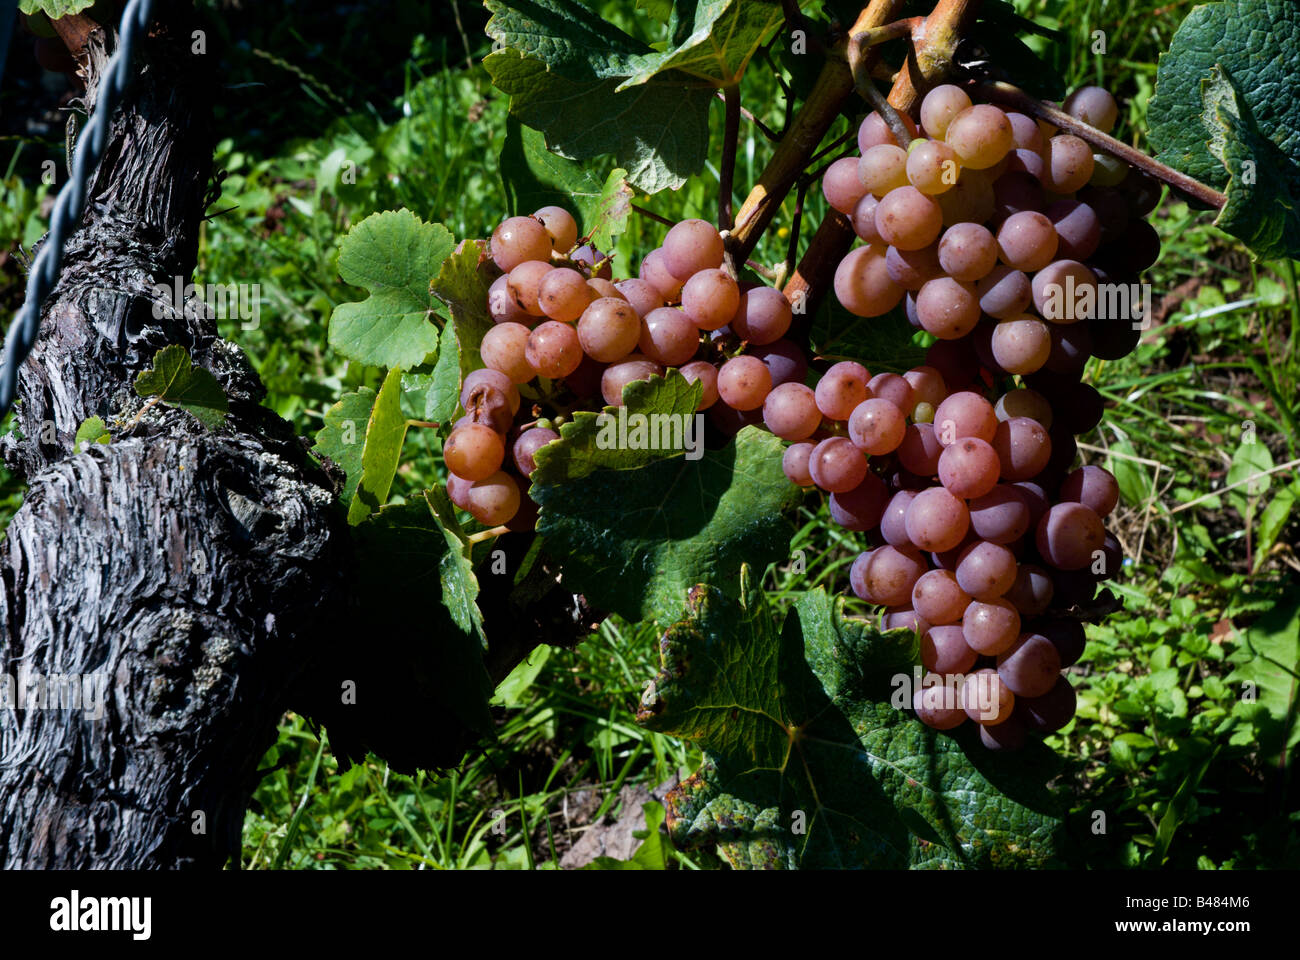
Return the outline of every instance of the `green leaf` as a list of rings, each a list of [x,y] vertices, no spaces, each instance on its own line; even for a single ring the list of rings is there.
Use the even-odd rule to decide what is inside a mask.
[[[544,132],[548,149],[577,161],[611,153],[619,167],[628,170],[628,180],[638,189],[651,194],[664,189],[676,189],[703,166],[708,146],[708,110],[713,96],[712,87],[691,87],[671,77],[659,77],[624,92],[616,92],[620,79],[572,80],[550,70],[546,63],[507,49],[489,55],[483,62],[496,86],[511,98],[510,109],[522,122]]]
[[[826,298],[814,319],[809,334],[810,345],[817,356],[829,359],[850,359],[861,363],[873,372],[902,372],[924,363],[925,350],[916,343],[916,332],[908,323],[901,307],[879,317],[863,318],[848,313],[833,296]]]
[[[20,0],[19,9],[24,14],[30,15],[40,12],[46,14],[51,20],[85,11],[94,5],[95,0]]]
[[[476,634],[482,647],[486,650],[488,641],[483,628],[482,616],[477,604],[479,586],[472,562],[471,547],[443,487],[438,486],[424,492],[424,498],[429,511],[444,534],[449,549],[440,564],[443,603],[460,629]]]
[[[1222,0],[1193,7],[1171,39],[1168,51],[1159,56],[1155,94],[1149,105],[1150,141],[1159,152],[1157,158],[1208,184],[1222,187],[1228,180],[1227,173],[1208,148],[1209,135],[1204,128],[1201,83],[1217,64],[1236,80],[1262,131],[1293,164],[1300,163],[1300,51],[1300,10],[1289,0]]]
[[[662,24],[667,24],[673,12],[673,0],[637,0],[636,6],[637,10],[643,10],[650,16]]]
[[[735,593],[741,561],[761,567],[786,556],[795,527],[786,515],[801,498],[801,491],[786,479],[781,467],[783,444],[769,433],[746,427],[722,450],[702,450],[703,426],[695,411],[700,388],[672,370],[667,377],[634,382],[624,388],[625,421],[614,407],[600,414],[581,412],[561,428],[561,439],[539,450],[530,495],[542,506],[536,531],[547,540],[548,552],[563,561],[566,584],[596,605],[635,621],[652,618],[669,623],[680,615],[688,587],[703,580]],[[699,459],[686,459],[679,444],[694,439]],[[653,436],[662,449],[633,449]],[[663,430],[678,425],[678,435],[664,438]],[[638,422],[652,428],[637,432]]]
[[[780,3],[769,0],[697,0],[675,6],[674,13],[679,15],[685,7],[689,16],[676,20],[671,39],[666,50],[631,58],[633,75],[620,86],[620,91],[644,83],[664,71],[677,70],[698,78],[716,87],[730,86],[737,83],[755,52],[784,17]]]
[[[1183,21],[1158,63],[1156,93],[1149,105],[1150,141],[1158,151],[1157,159],[1215,187],[1227,188],[1228,202],[1215,223],[1245,241],[1258,255],[1268,258],[1300,255],[1300,224],[1295,206],[1300,199],[1300,8],[1290,0],[1223,0],[1195,7]]]
[[[522,124],[513,116],[507,119],[507,132],[499,158],[499,167],[512,215],[526,215],[544,206],[557,205],[576,213],[582,235],[600,249],[609,249],[615,236],[624,230],[631,207],[633,191],[626,181],[627,170],[619,169],[612,170],[603,183],[582,165],[547,151],[543,134]]]
[[[387,500],[400,458],[408,423],[400,407],[402,374],[400,369],[394,368],[388,374],[375,400],[366,429],[361,457],[360,480],[348,510],[348,522],[355,525],[373,511],[379,509]]]
[[[1252,658],[1238,665],[1226,680],[1241,690],[1243,684],[1252,684],[1256,704],[1266,711],[1267,721],[1261,724],[1256,720],[1261,729],[1261,749],[1271,755],[1295,747],[1300,741],[1300,589],[1292,586],[1278,602],[1244,632],[1243,649]]]
[[[550,658],[552,647],[543,644],[536,648],[522,661],[513,670],[497,687],[491,704],[513,708],[523,706],[526,702],[526,695]]]
[[[368,618],[377,630],[424,631],[437,667],[429,681],[438,688],[437,700],[446,703],[470,728],[487,735],[493,726],[487,701],[493,692],[484,662],[480,617],[472,618],[468,627],[462,622],[463,586],[456,557],[460,554],[457,538],[440,525],[425,504],[417,502],[385,506],[354,528],[360,591]]]
[[[587,80],[628,76],[631,58],[651,52],[651,48],[627,34],[574,0],[485,0],[484,5],[492,15],[486,27],[487,34],[495,41],[494,48],[509,47],[526,57],[537,59],[565,77]]]
[[[74,438],[73,454],[81,453],[81,447],[83,443],[94,443],[108,445],[111,441],[111,437],[103,420],[97,416],[93,416],[86,419],[79,427]]]
[[[1253,440],[1240,444],[1234,453],[1226,480],[1226,486],[1240,485],[1229,491],[1229,498],[1244,516],[1247,508],[1247,498],[1254,499],[1266,493],[1270,487],[1272,478],[1268,471],[1275,467],[1272,455],[1265,444]]]
[[[1268,558],[1270,552],[1284,529],[1289,519],[1300,489],[1300,481],[1280,489],[1260,514],[1256,550],[1255,566],[1257,571]]]
[[[437,362],[431,371],[427,369],[408,372],[403,375],[402,398],[412,418],[443,424],[451,420],[459,403],[460,379],[460,356],[454,322],[446,324],[440,336]]]
[[[374,214],[352,227],[340,243],[339,274],[346,283],[368,289],[371,295],[362,302],[342,303],[335,307],[329,323],[329,344],[343,356],[371,366],[409,369],[424,363],[438,348],[438,329],[431,320],[436,305],[429,286],[455,245],[452,235],[442,224],[426,223],[405,209]]]
[[[643,697],[638,720],[653,730],[687,739],[704,750],[702,768],[667,795],[669,836],[677,847],[713,847],[736,868],[871,868],[1040,867],[1053,862],[1061,826],[1056,799],[1043,786],[1059,767],[1054,754],[1036,742],[1010,757],[986,752],[968,723],[953,736],[935,732],[889,702],[898,679],[911,677],[917,640],[900,630],[880,635],[864,621],[847,619],[821,588],[804,595],[778,628],[762,591],[752,583],[747,566],[742,573],[742,601],[731,600],[711,585],[692,588],[688,617],[669,629],[660,644],[662,669]]]
[[[194,416],[209,430],[215,430],[222,424],[229,407],[227,398],[219,382],[211,372],[203,368],[193,366],[189,352],[182,345],[174,344],[160,349],[153,358],[153,367],[140,372],[135,379],[135,390],[140,397],[157,396],[164,402],[182,409]]]
[[[1268,259],[1300,256],[1300,217],[1297,213],[1297,200],[1300,196],[1300,176],[1294,176],[1300,168],[1288,171],[1289,158],[1278,156],[1277,147],[1260,133],[1227,72],[1216,66],[1203,86],[1205,128],[1211,133],[1209,148],[1231,175],[1226,192],[1227,200],[1215,222],[1217,226],[1241,240],[1258,256]]]
[[[486,266],[485,243],[466,239],[458,252],[447,258],[433,283],[433,293],[449,307],[455,332],[461,379],[466,374],[484,366],[479,351],[483,336],[493,325],[487,306],[489,282],[485,278],[483,270]],[[444,368],[444,390],[451,374]]]
[[[314,449],[318,456],[328,457],[346,473],[346,483],[340,499],[347,504],[354,495],[362,475],[362,458],[369,422],[376,402],[376,393],[372,388],[362,386],[356,393],[347,393],[326,412],[323,428],[316,433]]]

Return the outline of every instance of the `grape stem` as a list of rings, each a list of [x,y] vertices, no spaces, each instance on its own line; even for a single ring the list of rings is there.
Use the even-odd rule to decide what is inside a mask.
[[[719,195],[719,229],[730,230],[734,227],[733,201],[732,195],[735,163],[739,132],[740,110],[739,84],[734,83],[724,87],[722,92],[725,106],[723,152],[721,161]]]
[[[498,537],[511,532],[507,526],[502,525],[475,533],[468,536],[465,542],[471,545]]]
[[[742,106],[739,108],[740,116],[756,126],[767,139],[774,142],[780,140],[780,135],[773,131],[750,111]],[[717,97],[725,102],[725,95],[723,91],[718,91]]]
[[[925,17],[915,16],[876,27],[869,27],[852,35],[850,45],[850,59],[853,60],[855,50],[859,52],[869,47],[903,36],[911,37],[914,31],[924,23]]]
[[[976,85],[976,91],[986,100],[1012,106],[1025,113],[1040,118],[1062,130],[1083,140],[1093,147],[1111,154],[1208,207],[1219,210],[1226,204],[1226,195],[1185,174],[1159,162],[1140,151],[1106,134],[1051,105],[1037,99],[1011,84],[1000,81],[982,81]]]
[[[637,204],[633,203],[631,206],[632,210],[641,215],[665,225],[671,227],[675,225],[676,221],[664,217],[648,209]]]

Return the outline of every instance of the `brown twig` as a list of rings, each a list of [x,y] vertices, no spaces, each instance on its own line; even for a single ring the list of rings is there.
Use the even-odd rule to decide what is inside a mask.
[[[740,261],[747,257],[806,167],[809,155],[813,154],[853,90],[853,77],[846,61],[829,55],[820,74],[804,103],[787,126],[782,139],[735,218],[734,241]],[[871,0],[838,48],[842,56],[847,48],[847,35],[875,26],[885,25],[895,19],[903,0]],[[874,60],[874,54],[868,51],[867,60]]]
[[[637,204],[633,203],[631,207],[634,212],[665,225],[671,227],[675,225],[675,221],[664,217]]]
[[[723,147],[721,162],[718,209],[720,229],[729,230],[734,226],[733,203],[732,192],[739,131],[740,111],[739,84],[730,84],[723,89],[725,109]]]
[[[780,135],[773,131],[750,111],[742,106],[740,110],[741,117],[755,125],[768,140],[775,142],[780,139]],[[718,91],[717,97],[725,102],[725,95],[722,91]]]
[[[976,86],[977,93],[987,100],[1015,107],[1022,112],[1040,118],[1064,131],[1081,139],[1098,149],[1103,150],[1158,179],[1184,194],[1214,209],[1221,209],[1227,201],[1225,195],[1185,174],[1161,163],[1132,147],[1005,82],[985,81]]]

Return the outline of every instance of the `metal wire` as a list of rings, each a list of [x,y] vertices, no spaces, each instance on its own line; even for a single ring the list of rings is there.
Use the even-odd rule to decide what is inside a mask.
[[[130,65],[134,48],[150,23],[153,0],[128,0],[119,29],[118,45],[100,81],[93,114],[78,138],[70,178],[60,191],[52,211],[49,231],[29,273],[24,304],[7,332],[0,367],[0,418],[10,410],[16,395],[18,369],[31,353],[39,331],[41,308],[59,277],[65,241],[76,228],[85,209],[88,178],[103,154],[113,114],[131,80]]]

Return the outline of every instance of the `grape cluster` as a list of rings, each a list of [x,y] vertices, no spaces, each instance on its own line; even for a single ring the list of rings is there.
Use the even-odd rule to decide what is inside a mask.
[[[1074,692],[1060,672],[1078,659],[1085,643],[1081,623],[1063,614],[1094,599],[1099,581],[1115,576],[1122,560],[1119,543],[1103,526],[1119,497],[1115,477],[1097,466],[1074,469],[1076,440],[1101,422],[1103,399],[1080,378],[1090,355],[1114,360],[1135,348],[1141,325],[1106,308],[1109,284],[1120,284],[1123,297],[1160,252],[1155,231],[1142,219],[1158,202],[1159,186],[1143,174],[1032,117],[972,102],[964,89],[948,84],[931,89],[921,104],[920,127],[901,117],[913,139],[902,147],[879,114],[871,113],[858,129],[859,156],[837,160],[824,175],[827,202],[848,217],[862,242],[837,267],[833,286],[842,307],[861,317],[877,317],[902,304],[909,322],[933,336],[924,367],[874,377],[851,360],[832,365],[816,386],[816,402],[831,429],[786,449],[785,470],[792,482],[828,491],[832,518],[849,530],[868,532],[877,544],[854,561],[849,580],[858,597],[887,608],[881,625],[916,629],[926,676],[912,703],[923,723],[946,731],[974,718],[989,749],[1016,749],[1029,731],[1059,730],[1074,713]],[[1065,101],[1064,111],[1106,133],[1116,121],[1117,103],[1101,88],[1086,86]]]
[[[662,244],[643,258],[638,277],[614,280],[611,259],[580,239],[573,215],[558,207],[546,207],[529,216],[508,217],[493,233],[489,254],[500,274],[489,286],[487,308],[494,323],[479,347],[485,367],[466,376],[460,400],[465,410],[444,445],[450,500],[485,524],[531,530],[536,520],[536,505],[521,493],[521,482],[533,472],[535,451],[559,437],[556,429],[567,411],[621,405],[624,386],[676,368],[690,382],[703,384],[698,410],[720,411],[714,423],[725,436],[762,417],[769,395],[777,397],[775,416],[798,414],[797,398],[807,396],[803,423],[785,422],[780,435],[802,439],[821,423],[804,380],[808,363],[797,346],[783,338],[792,323],[791,305],[778,289],[737,279],[726,269],[724,237],[708,222],[691,218],[670,227]],[[539,402],[523,406],[520,387]],[[562,411],[558,416],[542,417],[544,405]]]

